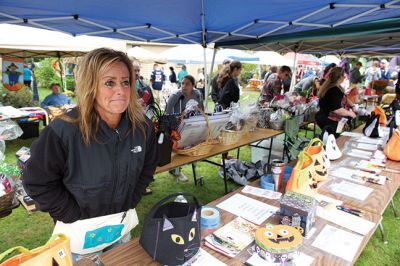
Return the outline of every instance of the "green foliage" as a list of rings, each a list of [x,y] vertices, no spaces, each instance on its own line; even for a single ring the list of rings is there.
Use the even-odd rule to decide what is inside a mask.
[[[75,91],[75,81],[74,77],[70,76],[66,76],[68,77],[65,77],[66,81],[66,87],[65,89],[73,91]]]
[[[33,96],[32,92],[29,88],[25,86],[19,90],[17,91],[10,91],[3,86],[1,86],[0,89],[0,101],[4,106],[8,106],[8,105],[12,106],[16,108],[31,106],[33,106]]]
[[[240,83],[243,87],[244,86],[247,84],[248,80],[252,78],[253,74],[258,73],[257,67],[258,66],[254,64],[242,63],[242,69],[240,77]]]
[[[42,87],[49,88],[52,83],[57,83],[61,84],[61,78],[57,75],[55,71],[52,67],[52,61],[55,59],[51,58],[46,58],[39,63],[35,70],[35,74],[37,82],[38,82],[38,86]]]

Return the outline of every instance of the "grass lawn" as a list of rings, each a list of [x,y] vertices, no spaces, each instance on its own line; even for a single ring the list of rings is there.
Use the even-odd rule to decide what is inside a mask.
[[[184,166],[183,171],[189,178],[189,182],[177,184],[175,179],[167,173],[159,174],[155,176],[155,181],[149,186],[154,190],[153,194],[143,197],[137,208],[140,224],[131,232],[135,237],[140,235],[142,228],[144,216],[157,201],[169,194],[180,191],[190,192],[196,195],[201,203],[205,204],[222,196],[224,192],[223,181],[218,174],[218,168],[206,163],[201,162],[197,164],[197,175],[204,177],[204,186],[194,186],[191,171],[191,166]],[[31,248],[44,244],[51,234],[53,226],[53,222],[48,213],[36,212],[29,215],[22,206],[14,210],[12,214],[4,218],[0,219],[0,253],[11,247],[20,245]],[[389,207],[384,214],[383,225],[387,236],[388,244],[383,244],[381,240],[379,230],[377,230],[361,255],[356,265],[399,265],[400,259],[400,223],[399,219],[394,218],[392,211]],[[34,139],[22,140],[6,141],[6,162],[11,164],[15,162],[15,152],[22,146],[29,146]],[[241,97],[242,102],[255,102],[258,96],[257,92],[244,92]],[[242,160],[250,160],[250,148],[246,147],[241,149],[240,155]],[[400,194],[397,193],[394,200],[396,205],[400,206]],[[231,182],[228,188],[234,188],[239,187]],[[218,162],[221,157],[215,157],[211,159]],[[42,91],[45,96],[51,91]],[[210,110],[212,110],[212,104],[209,104]],[[237,154],[233,151],[232,155]]]

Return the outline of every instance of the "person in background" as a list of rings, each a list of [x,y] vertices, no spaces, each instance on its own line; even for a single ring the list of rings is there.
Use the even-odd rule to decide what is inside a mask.
[[[358,62],[354,65],[356,66],[350,71],[350,83],[358,85],[357,84],[362,82],[363,77],[360,72],[360,68],[362,67],[362,63],[360,62]]]
[[[134,60],[133,65],[133,69],[135,76],[136,83],[135,87],[142,104],[144,108],[150,105],[154,104],[154,97],[153,95],[150,87],[144,83],[145,82],[141,79],[140,72],[141,67],[139,62]]]
[[[157,63],[153,65],[153,70],[150,79],[151,85],[153,90],[153,94],[155,98],[160,100],[160,91],[161,91],[164,84],[166,78],[164,72],[160,69],[158,64]]]
[[[240,90],[237,84],[237,79],[240,75],[242,68],[242,64],[238,61],[232,61],[229,65],[229,67],[224,68],[222,72],[219,75],[217,82],[219,87],[222,88],[221,94],[219,98],[218,102],[222,107],[224,109],[229,108],[232,102],[238,102],[240,97]]]
[[[45,97],[46,98],[42,101],[41,106],[42,108],[46,108],[49,106],[60,106],[68,104],[71,104],[71,102],[67,95],[60,93],[60,85],[57,83],[52,83],[50,87],[50,88],[52,91],[52,93]]]
[[[179,84],[181,84],[184,77],[188,75],[188,73],[186,69],[186,65],[182,65],[180,72],[178,74],[178,80]]]
[[[319,103],[320,110],[316,113],[316,121],[318,125],[321,129],[328,127],[334,131],[328,133],[335,134],[338,123],[342,117],[347,117],[354,118],[356,117],[354,104],[350,101],[349,101],[344,92],[344,90],[340,85],[343,81],[345,77],[342,67],[335,67],[331,69],[328,78],[321,87],[318,93]]]
[[[365,75],[365,86],[368,87],[369,87],[371,82],[376,80],[380,80],[381,79],[381,75],[380,62],[377,60],[375,60],[370,67],[366,70]]]
[[[211,96],[212,99],[215,104],[217,104],[219,99],[221,95],[222,90],[218,85],[218,78],[220,73],[227,67],[229,67],[229,65],[231,62],[231,60],[227,59],[226,58],[223,62],[222,68],[220,72],[212,79],[211,84],[212,89]]]
[[[201,92],[203,99],[205,99],[205,83],[204,68],[202,68],[198,70],[198,72],[196,88]]]
[[[276,66],[271,66],[270,69],[270,71],[269,71],[265,74],[263,79],[264,83],[266,83],[270,75],[271,76],[273,74],[277,73],[278,71],[278,67]]]
[[[24,64],[23,75],[24,80],[24,84],[28,87],[31,88],[31,83],[32,75],[31,70],[28,65],[29,64]]]
[[[307,78],[311,76],[315,76],[315,73],[312,67],[307,67],[307,70],[304,74],[302,79],[303,79]]]
[[[269,104],[275,96],[280,95],[284,90],[283,86],[283,82],[289,78],[291,74],[291,70],[290,67],[286,66],[281,66],[278,72],[279,73],[272,74],[264,85],[259,97],[258,102],[259,106],[265,106]]]
[[[300,94],[306,96],[310,96],[317,95],[317,93],[320,88],[321,87],[320,82],[317,76],[311,76],[307,78],[304,78],[294,86],[295,91]]]
[[[100,48],[87,53],[80,64],[77,77],[77,107],[52,122],[43,129],[39,137],[32,145],[31,155],[23,172],[23,185],[28,195],[35,200],[39,209],[49,213],[56,223],[53,234],[64,233],[70,240],[73,263],[83,258],[90,259],[98,262],[98,256],[103,252],[130,240],[130,232],[139,222],[135,208],[139,203],[146,188],[152,180],[159,158],[158,144],[152,121],[146,118],[135,93],[135,81],[132,63],[125,53],[105,48]]]
[[[177,82],[177,77],[173,67],[171,67],[173,66],[169,67],[170,71],[169,80],[171,83],[172,84],[176,84]]]
[[[187,102],[193,99],[199,103],[198,107],[204,111],[203,103],[202,105],[203,99],[200,91],[194,88],[195,84],[195,80],[193,76],[188,75],[183,78],[180,90],[170,96],[167,103],[166,110],[166,114],[181,114],[185,110]],[[180,181],[185,182],[189,180],[181,171],[179,167],[170,171],[169,172]]]
[[[380,62],[381,74],[381,78],[379,79],[386,80],[390,80],[392,75],[392,71],[390,70],[388,66],[388,61],[384,59]]]
[[[320,84],[323,85],[323,83],[324,83],[326,79],[328,79],[329,74],[332,68],[336,67],[336,64],[334,63],[332,63],[325,67],[325,68],[322,74],[322,78],[320,80]]]

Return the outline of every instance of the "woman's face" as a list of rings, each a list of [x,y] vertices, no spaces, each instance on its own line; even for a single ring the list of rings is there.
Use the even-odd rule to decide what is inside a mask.
[[[193,85],[189,79],[185,78],[182,81],[182,91],[185,93],[191,93],[193,90],[194,85]]]
[[[241,70],[243,69],[239,68],[235,68],[233,72],[232,73],[233,78],[234,77],[238,77],[241,73]]]
[[[129,78],[130,76],[129,71],[127,67],[124,63],[120,62],[115,62],[108,67],[100,76],[96,94],[95,103],[95,107],[97,111],[102,118],[107,117],[114,115],[119,115],[127,109],[129,102],[131,90]]]
[[[314,80],[314,85],[317,90],[319,90],[321,86],[320,81],[317,79]]]

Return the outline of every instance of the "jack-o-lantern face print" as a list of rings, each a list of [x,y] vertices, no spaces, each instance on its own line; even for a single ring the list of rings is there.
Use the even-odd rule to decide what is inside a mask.
[[[261,246],[267,249],[279,250],[282,249],[291,249],[299,246],[302,242],[302,236],[298,229],[294,227],[285,225],[268,225],[264,228],[259,228],[256,232],[256,236],[257,242],[260,242]]]

